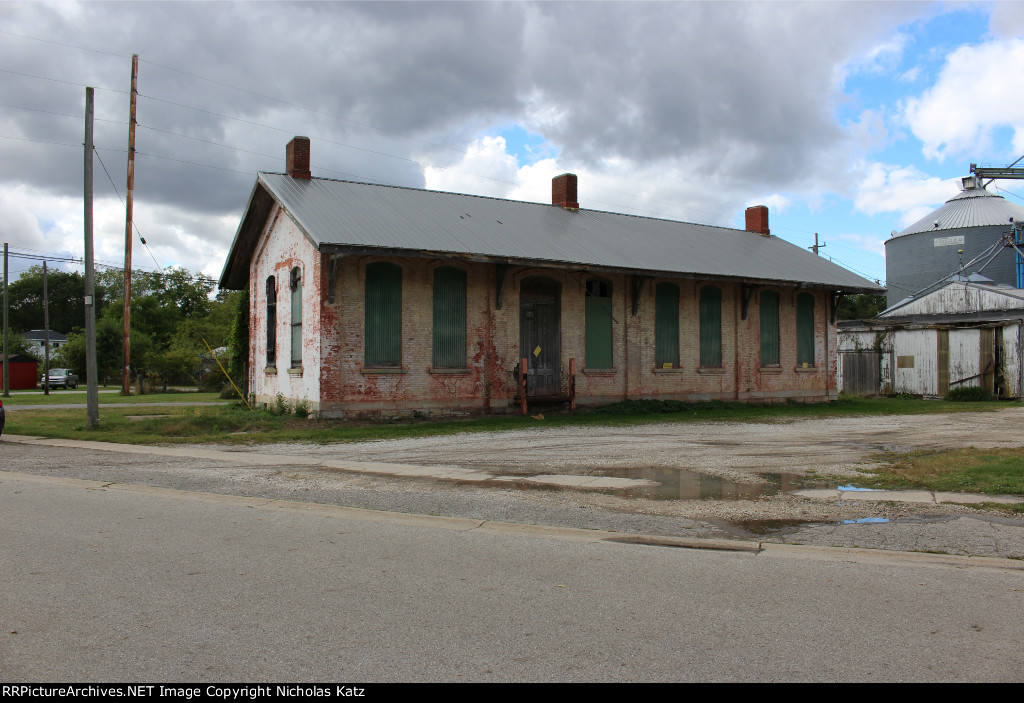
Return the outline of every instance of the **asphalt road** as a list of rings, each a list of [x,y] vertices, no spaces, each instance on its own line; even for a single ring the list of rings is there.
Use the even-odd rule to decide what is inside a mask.
[[[772,545],[765,551],[728,552],[608,542],[613,533],[487,524],[473,520],[409,516],[302,503],[196,493],[0,472],[0,680],[11,681],[203,680],[476,681],[1020,681],[1024,676],[1024,652],[1019,645],[1024,599],[1024,573],[1019,562]]]

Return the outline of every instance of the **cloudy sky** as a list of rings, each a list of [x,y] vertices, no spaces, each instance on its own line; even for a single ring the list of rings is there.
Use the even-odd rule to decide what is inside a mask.
[[[768,204],[773,233],[807,248],[817,233],[834,261],[884,283],[884,240],[954,195],[971,162],[1006,166],[1024,153],[1024,3],[828,2],[560,2],[192,3],[0,2],[0,239],[20,253],[82,256],[82,144],[85,85],[96,87],[96,258],[103,264],[123,262],[128,99],[132,53],[140,57],[135,204],[135,220],[148,248],[135,241],[136,267],[181,266],[217,277],[258,171],[283,171],[285,143],[296,133],[311,137],[313,175],[547,202],[553,174],[577,172],[581,207],[740,227],[746,205]],[[1002,180],[989,188],[1022,205],[1024,184]],[[36,261],[11,259],[12,278]]]

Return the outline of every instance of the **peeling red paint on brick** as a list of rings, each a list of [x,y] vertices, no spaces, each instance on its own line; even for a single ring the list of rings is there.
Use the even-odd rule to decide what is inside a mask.
[[[496,309],[496,266],[471,262],[344,255],[338,260],[333,303],[328,302],[330,257],[316,251],[288,216],[272,217],[273,238],[258,245],[249,277],[251,306],[250,385],[259,402],[272,402],[279,392],[291,403],[307,399],[315,412],[378,413],[515,411],[519,349],[519,283],[525,276],[546,275],[561,285],[561,344],[562,388],[568,389],[568,359],[578,359],[576,388],[578,405],[612,402],[626,398],[780,400],[791,397],[820,401],[836,395],[837,351],[836,327],[829,322],[827,292],[804,290],[815,296],[816,369],[796,371],[796,288],[775,286],[780,294],[780,364],[777,370],[761,372],[760,358],[758,295],[751,296],[746,320],[742,319],[742,289],[739,283],[668,279],[680,287],[680,369],[655,374],[655,279],[641,288],[637,315],[632,314],[632,281],[628,275],[600,275],[612,285],[614,373],[587,373],[585,362],[585,273],[542,269],[513,269],[506,283],[502,309]],[[402,267],[402,353],[400,372],[376,373],[364,367],[364,326],[365,266],[375,261],[389,261]],[[432,372],[432,269],[442,265],[456,265],[467,273],[467,365],[464,373]],[[722,372],[701,373],[699,366],[699,287],[707,282],[722,289]],[[296,265],[303,270],[303,375],[289,375],[290,315],[289,271]],[[266,277],[271,274],[278,278],[277,373],[265,372]]]

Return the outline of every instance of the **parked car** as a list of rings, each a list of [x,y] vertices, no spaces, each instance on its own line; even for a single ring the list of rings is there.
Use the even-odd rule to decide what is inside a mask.
[[[61,387],[65,389],[78,387],[78,376],[73,373],[70,369],[58,368],[55,369],[50,369],[48,376],[48,383],[50,388]],[[39,388],[44,388],[44,380],[40,379]]]

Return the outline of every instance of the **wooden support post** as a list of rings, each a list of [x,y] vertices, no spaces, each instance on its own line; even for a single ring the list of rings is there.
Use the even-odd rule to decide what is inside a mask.
[[[129,139],[127,163],[126,211],[123,308],[122,395],[130,395],[130,338],[132,251],[134,168],[137,99],[138,55],[133,53],[132,60],[129,126]],[[142,381],[140,377],[139,384],[139,392],[142,393]]]
[[[521,414],[524,415],[528,414],[527,395],[528,358],[522,358],[520,362],[520,398]]]
[[[570,410],[573,411],[576,409],[576,358],[570,358],[569,363],[569,373],[570,377],[569,382],[569,394]]]

